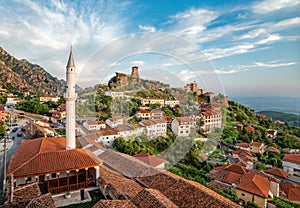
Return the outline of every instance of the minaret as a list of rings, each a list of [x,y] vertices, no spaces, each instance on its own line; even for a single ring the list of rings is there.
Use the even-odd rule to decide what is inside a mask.
[[[66,73],[66,77],[67,85],[65,90],[64,97],[66,101],[66,149],[75,149],[76,147],[75,132],[75,102],[77,95],[75,92],[75,81],[76,77],[75,66],[72,51],[72,46],[70,49],[70,53],[68,62],[66,68],[67,69]]]

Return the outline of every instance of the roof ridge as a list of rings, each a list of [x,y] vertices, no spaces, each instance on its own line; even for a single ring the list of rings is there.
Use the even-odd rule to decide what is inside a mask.
[[[253,176],[252,181],[254,184],[263,195],[266,195],[264,193],[259,187],[256,182],[257,181],[254,181],[255,176],[256,177],[259,177],[266,178],[255,173],[254,174],[254,178]],[[268,180],[268,179],[267,178],[267,180]]]

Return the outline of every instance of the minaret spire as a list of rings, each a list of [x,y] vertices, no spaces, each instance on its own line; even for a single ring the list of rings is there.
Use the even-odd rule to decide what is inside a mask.
[[[76,76],[74,60],[72,50],[72,45],[70,48],[70,53],[68,61],[66,68],[66,78],[67,84],[66,89],[64,95],[64,97],[66,101],[66,149],[75,149],[76,147],[75,132],[75,103],[77,95],[75,91],[75,87],[76,81],[75,83]]]

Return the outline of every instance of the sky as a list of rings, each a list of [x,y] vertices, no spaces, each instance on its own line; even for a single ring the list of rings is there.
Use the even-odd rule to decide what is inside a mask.
[[[24,0],[16,0],[6,1],[2,0],[0,4],[0,46],[18,59],[26,59],[45,68],[49,73],[59,78],[65,78],[65,69],[71,44],[77,69],[77,83],[83,87],[92,86],[97,83],[106,83],[117,71],[129,74],[132,66],[138,66],[141,78],[158,80],[169,84],[173,87],[182,87],[188,83],[195,81],[206,91],[212,91],[230,96],[271,96],[300,97],[300,0],[264,0],[260,1],[224,0],[146,0],[140,1],[136,0],[77,0],[73,1],[53,0],[44,1]]]

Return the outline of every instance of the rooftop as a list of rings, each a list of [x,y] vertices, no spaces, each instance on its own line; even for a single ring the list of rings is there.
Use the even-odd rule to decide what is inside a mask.
[[[266,178],[262,176],[258,175],[254,173],[247,173],[242,176],[241,181],[237,186],[237,189],[243,190],[265,198],[269,197],[268,196],[269,191],[270,187],[270,181]]]
[[[68,170],[74,170],[82,168],[86,168],[91,167],[98,166],[103,162],[92,153],[88,150],[82,149],[76,149],[66,150],[66,143],[65,138],[40,138],[38,139],[28,140],[24,140],[14,154],[11,159],[8,168],[7,174],[14,174],[14,178],[26,177],[38,175],[42,175],[47,173],[67,171]],[[43,162],[47,160],[47,163]]]
[[[282,169],[280,168],[270,168],[272,169],[268,169],[266,172],[270,174],[284,178],[288,178],[286,177],[290,176],[290,174]]]
[[[300,164],[300,154],[286,154],[283,159],[283,161],[291,162],[293,163]]]
[[[134,157],[154,167],[155,167],[163,163],[168,162],[165,160],[160,158],[155,155],[151,155],[148,153],[141,153],[143,152],[139,153],[136,155],[132,157]]]

